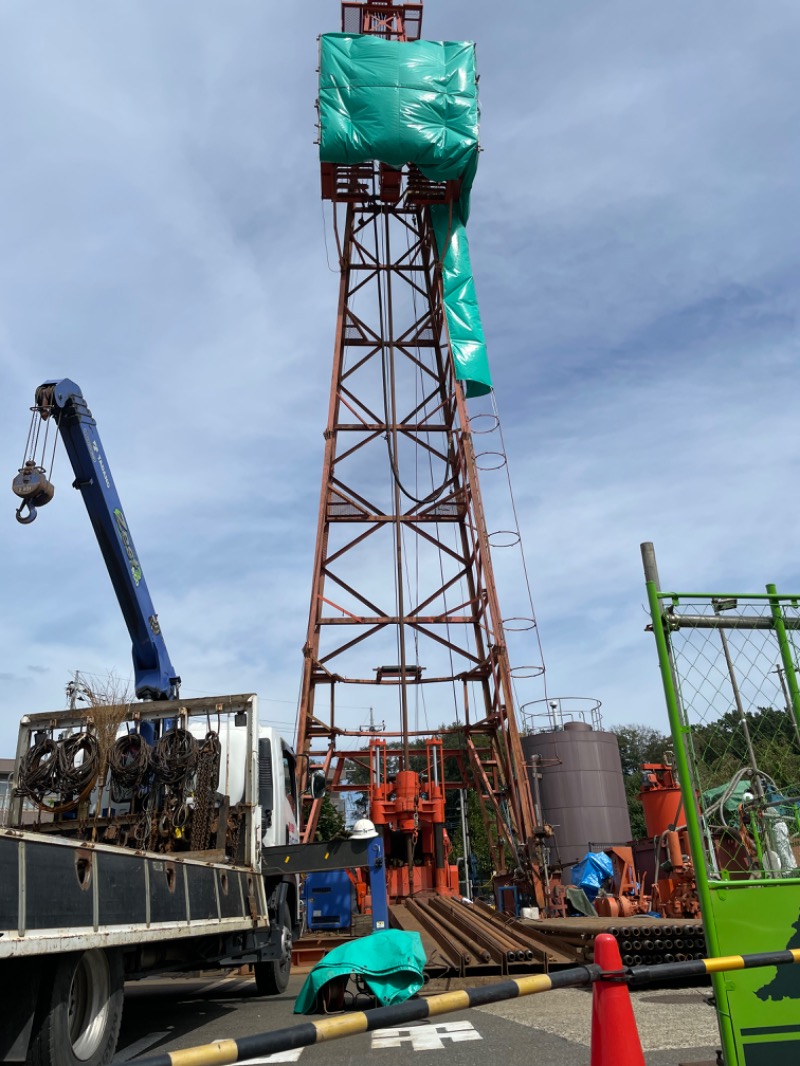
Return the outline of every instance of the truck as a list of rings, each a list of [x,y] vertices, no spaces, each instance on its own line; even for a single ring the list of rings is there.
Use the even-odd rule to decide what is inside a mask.
[[[168,708],[157,702],[108,707],[104,705],[22,716],[7,825],[0,829],[0,985],[3,989],[3,1010],[0,1014],[0,1062],[31,1061],[41,1066],[101,1066],[113,1057],[121,1019],[124,982],[158,972],[203,970],[252,964],[259,993],[269,996],[285,991],[290,975],[292,942],[300,933],[300,900],[297,874],[265,869],[265,850],[297,841],[297,764],[290,747],[273,729],[258,725],[257,696],[247,694],[180,701]],[[38,809],[34,825],[22,819],[25,802]],[[146,737],[161,733],[152,747]]]
[[[21,502],[16,517],[26,525],[55,494],[45,463],[49,426],[54,422],[64,441],[131,638],[137,701],[95,705],[21,716],[11,801],[0,835],[0,1062],[29,1061],[39,1066],[104,1066],[113,1057],[120,1025],[125,982],[154,973],[252,965],[258,990],[266,996],[284,992],[290,975],[292,943],[300,933],[301,903],[298,883],[303,858],[281,864],[282,850],[299,842],[298,764],[290,745],[272,729],[259,725],[257,696],[251,693],[184,700],[179,697],[180,679],[173,668],[94,419],[79,388],[69,378],[45,382],[36,392],[26,458],[12,485]],[[325,778],[309,774],[311,795],[319,795]],[[331,863],[331,849],[315,861]]]

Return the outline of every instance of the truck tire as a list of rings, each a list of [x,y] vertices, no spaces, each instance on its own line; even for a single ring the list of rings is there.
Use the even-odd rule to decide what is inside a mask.
[[[55,956],[51,980],[45,982],[41,991],[28,1060],[35,1066],[107,1066],[114,1054],[122,1016],[124,975],[120,951],[100,949]]]
[[[287,989],[291,970],[292,942],[292,932],[291,917],[288,906],[284,904],[281,909],[282,941],[285,949],[281,958],[264,962],[258,962],[254,964],[254,972],[257,989],[260,995],[273,996],[283,993]]]

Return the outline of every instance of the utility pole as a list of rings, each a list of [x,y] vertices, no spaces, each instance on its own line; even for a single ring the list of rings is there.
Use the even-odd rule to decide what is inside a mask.
[[[70,711],[75,711],[78,702],[92,703],[93,695],[91,688],[81,679],[80,671],[74,671],[72,680],[67,683],[66,688],[66,694]]]

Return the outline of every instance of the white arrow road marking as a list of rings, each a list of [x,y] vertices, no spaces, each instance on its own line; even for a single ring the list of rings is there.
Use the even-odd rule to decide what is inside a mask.
[[[372,1035],[372,1049],[401,1047],[405,1043],[411,1043],[413,1050],[422,1051],[441,1049],[445,1048],[444,1039],[453,1042],[481,1040],[481,1036],[469,1021],[456,1021],[452,1022],[431,1024],[427,1023],[416,1026],[376,1030]]]

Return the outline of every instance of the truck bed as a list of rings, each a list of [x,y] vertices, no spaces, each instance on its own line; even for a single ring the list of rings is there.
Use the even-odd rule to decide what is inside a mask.
[[[268,930],[269,924],[263,879],[248,869],[212,861],[88,843],[35,832],[0,829],[0,959],[208,935],[232,933],[241,930]]]

